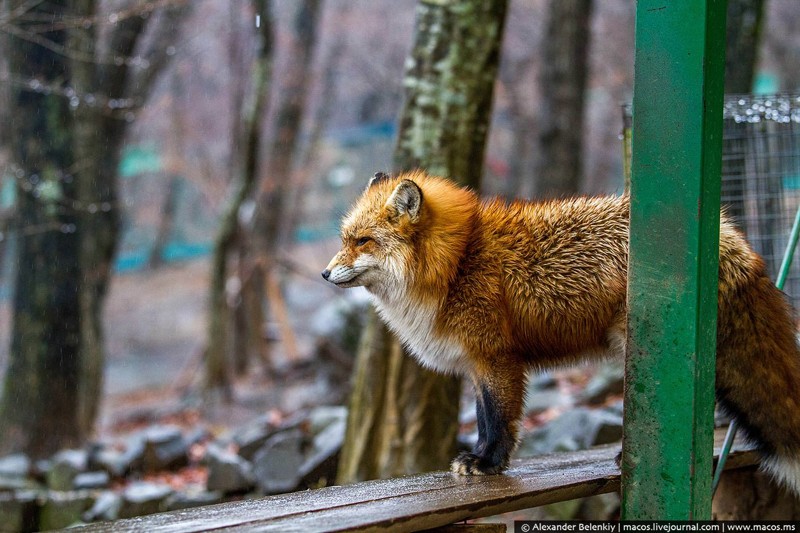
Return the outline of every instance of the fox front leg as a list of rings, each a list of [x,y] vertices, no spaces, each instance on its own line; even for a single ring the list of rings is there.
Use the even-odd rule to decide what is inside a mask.
[[[500,473],[508,468],[510,457],[517,444],[517,428],[522,409],[522,384],[518,380],[497,384],[475,382],[477,423],[479,438],[472,452],[462,452],[451,462],[451,472],[462,475],[487,475]]]

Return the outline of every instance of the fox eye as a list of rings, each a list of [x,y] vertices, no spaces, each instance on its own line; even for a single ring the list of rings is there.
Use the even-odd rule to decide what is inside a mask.
[[[356,243],[356,246],[362,246],[368,242],[372,240],[372,238],[370,237],[365,236],[360,238],[359,238]]]

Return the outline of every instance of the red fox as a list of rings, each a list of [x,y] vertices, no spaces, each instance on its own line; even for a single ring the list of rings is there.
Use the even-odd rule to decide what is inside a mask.
[[[476,390],[479,439],[472,453],[461,453],[452,461],[451,471],[463,475],[495,474],[506,469],[517,441],[527,371],[625,352],[629,201],[627,197],[585,197],[561,200],[525,201],[480,200],[476,194],[445,179],[418,172],[392,177],[377,173],[342,223],[342,247],[321,275],[339,287],[364,286],[373,296],[377,311],[413,355],[427,368],[470,377]],[[738,420],[763,454],[765,468],[796,493],[800,494],[800,360],[791,308],[768,277],[763,261],[748,245],[740,233],[723,217],[720,240],[716,392],[719,404]]]

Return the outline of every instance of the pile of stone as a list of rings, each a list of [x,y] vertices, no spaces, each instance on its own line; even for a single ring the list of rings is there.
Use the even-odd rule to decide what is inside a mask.
[[[45,460],[33,461],[21,453],[0,458],[0,531],[33,531],[63,528],[72,525],[148,514],[327,485],[333,482],[345,430],[346,412],[343,407],[319,407],[276,426],[264,418],[215,439],[203,428],[186,431],[177,426],[156,425],[137,432],[120,441],[92,444],[85,449],[64,450]],[[162,473],[178,472],[186,468],[200,468],[206,472],[205,483],[188,484],[179,488],[164,481],[151,481],[163,478]]]
[[[599,367],[593,377],[578,394],[562,391],[555,380],[547,374],[535,378],[530,381],[526,397],[525,412],[531,414],[555,407],[564,412],[557,417],[523,436],[516,452],[517,457],[528,457],[555,452],[584,450],[593,446],[618,442],[622,437],[623,408],[621,399],[613,400],[623,394],[624,369],[620,363],[608,363]]]
[[[0,457],[0,531],[33,531],[63,528],[75,524],[117,519],[330,485],[334,482],[337,464],[345,433],[346,411],[344,407],[318,407],[276,425],[266,416],[215,438],[203,427],[189,430],[170,425],[151,426],[117,441],[94,443],[85,449],[62,451],[44,461],[33,461],[21,454]],[[579,395],[561,388],[553,377],[545,374],[530,380],[525,412],[531,416],[554,408],[562,414],[522,437],[516,457],[524,457],[557,451],[575,450],[620,440],[622,432],[622,402],[613,400],[621,393],[622,368],[610,365],[601,369]],[[546,517],[569,518],[613,516],[619,500],[613,495],[548,506]],[[202,471],[201,481],[185,484],[167,483],[169,473],[179,477],[188,470]],[[468,448],[474,444],[477,435],[464,435],[461,445]],[[462,422],[474,422],[475,415],[474,411],[462,413]]]

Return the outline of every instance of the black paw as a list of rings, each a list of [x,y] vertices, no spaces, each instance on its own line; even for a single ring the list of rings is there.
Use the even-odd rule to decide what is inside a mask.
[[[498,474],[505,470],[507,465],[494,463],[487,458],[468,452],[462,452],[451,462],[451,472],[461,475],[487,475]]]

